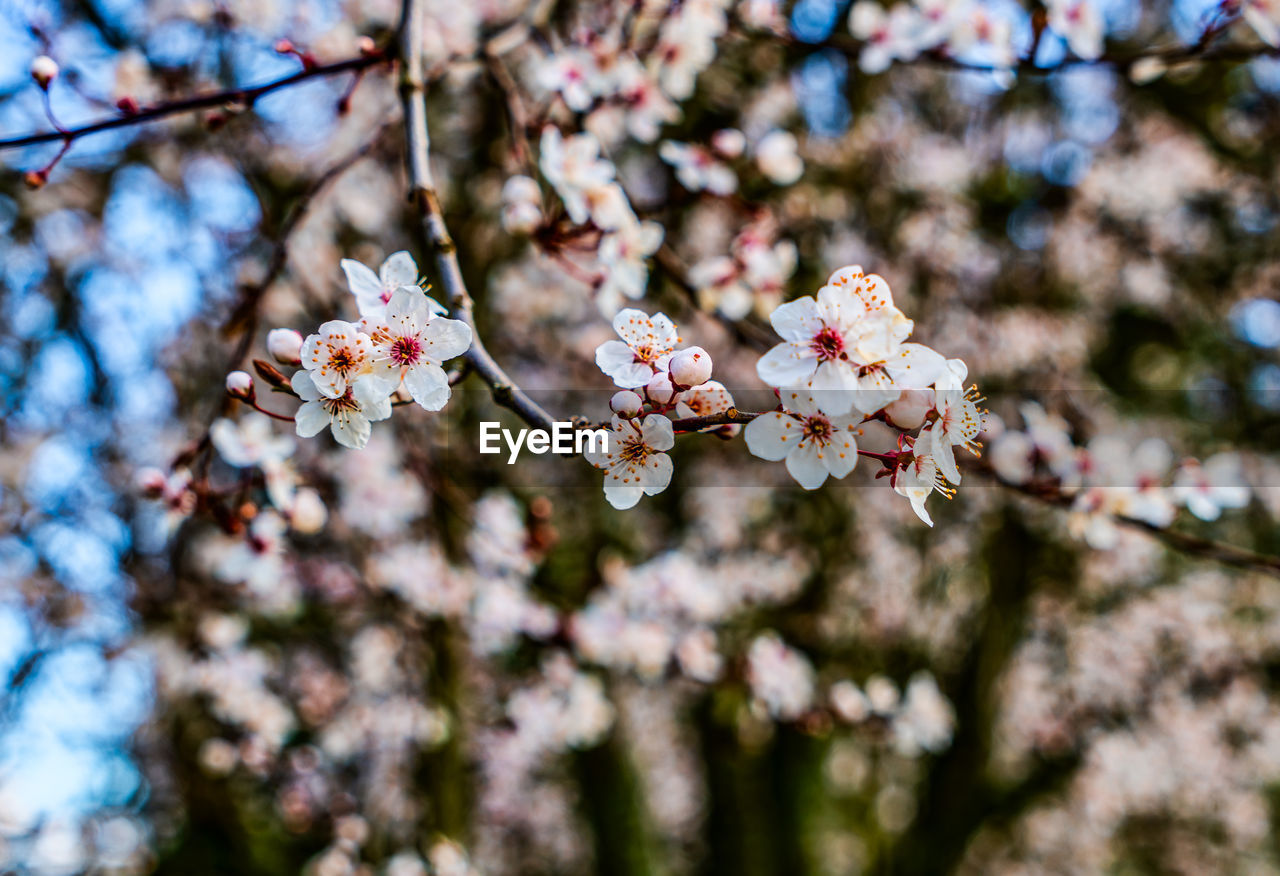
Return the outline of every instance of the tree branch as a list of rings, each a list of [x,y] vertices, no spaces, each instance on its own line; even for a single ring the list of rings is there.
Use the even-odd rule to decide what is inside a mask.
[[[134,112],[96,121],[62,131],[53,131],[0,140],[0,151],[52,142],[71,143],[83,137],[108,130],[136,125],[199,110],[240,103],[250,106],[259,98],[269,93],[312,79],[363,70],[389,61],[391,57],[386,50],[381,49],[360,56],[303,69],[289,76],[256,86],[238,88],[166,102]]]
[[[429,163],[430,145],[426,109],[421,40],[423,25],[422,0],[405,0],[400,30],[401,70],[399,88],[403,108],[411,199],[418,211],[425,243],[432,252],[437,278],[448,299],[451,315],[467,324],[473,332],[472,346],[464,356],[475,372],[490,388],[495,402],[509,409],[531,426],[548,430],[554,429],[555,418],[525,394],[489,354],[476,328],[473,301],[466,287],[457,258],[456,247],[447,228]]]

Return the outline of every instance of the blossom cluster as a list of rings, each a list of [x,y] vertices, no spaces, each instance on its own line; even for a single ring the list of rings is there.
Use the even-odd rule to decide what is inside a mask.
[[[805,296],[778,307],[770,319],[784,342],[771,349],[756,365],[761,380],[779,390],[780,410],[763,414],[746,425],[745,439],[754,456],[785,463],[789,472],[805,489],[816,489],[830,476],[841,480],[853,470],[860,452],[857,442],[861,423],[879,419],[899,432],[897,453],[882,456],[895,491],[908,498],[917,515],[932,526],[924,501],[935,491],[950,496],[962,479],[953,450],[957,445],[977,454],[983,420],[975,390],[962,388],[968,368],[960,359],[947,359],[929,347],[907,341],[914,324],[894,304],[890,288],[882,276],[865,274],[858,265],[836,270],[814,296]]]
[[[848,23],[851,33],[864,43],[859,55],[859,65],[865,73],[879,73],[896,61],[909,62],[929,51],[1004,70],[1014,67],[1031,47],[1025,41],[1020,12],[1016,7],[1005,9],[972,0],[914,0],[892,4],[888,9],[878,0],[858,0],[850,10]],[[1109,8],[1099,0],[1048,0],[1047,6],[1047,30],[1063,41],[1074,55],[1085,60],[1096,60],[1104,54]],[[1242,17],[1262,40],[1270,46],[1280,46],[1280,8],[1268,0],[1246,0],[1242,4],[1223,3],[1217,15]],[[1214,28],[1217,24],[1211,19],[1207,27]]]
[[[989,462],[998,476],[1008,483],[1023,486],[1049,484],[1071,500],[1070,530],[1097,549],[1109,549],[1117,544],[1116,518],[1129,518],[1162,528],[1171,524],[1182,506],[1199,519],[1216,520],[1225,509],[1239,509],[1249,504],[1251,493],[1239,453],[1221,452],[1201,461],[1189,457],[1177,463],[1167,442],[1155,436],[1132,442],[1113,434],[1100,434],[1081,447],[1075,443],[1065,419],[1047,412],[1036,402],[1024,402],[1020,408],[1024,429],[1000,429],[994,434]]]
[[[271,353],[281,364],[301,366],[289,382],[292,393],[303,402],[295,416],[297,435],[310,438],[328,427],[337,443],[356,450],[367,446],[374,422],[390,418],[394,395],[403,394],[427,411],[440,411],[451,397],[451,386],[442,364],[465,353],[471,347],[472,331],[466,323],[446,317],[447,310],[420,287],[417,267],[410,254],[402,251],[389,256],[377,273],[359,262],[345,258],[341,264],[362,319],[357,324],[337,319],[326,322],[306,338],[291,330],[276,330],[268,342]],[[245,371],[228,374],[227,389],[234,396],[256,404],[252,379]]]

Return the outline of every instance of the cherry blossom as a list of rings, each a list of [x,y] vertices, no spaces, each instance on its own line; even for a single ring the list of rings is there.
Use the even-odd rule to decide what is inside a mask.
[[[755,147],[755,158],[762,173],[777,185],[784,186],[794,184],[804,173],[804,163],[798,153],[798,144],[794,135],[788,131],[774,130],[765,135]]]
[[[849,29],[854,36],[867,42],[857,58],[861,71],[870,74],[883,72],[896,60],[909,60],[915,57],[919,51],[915,37],[918,21],[915,11],[907,4],[896,4],[889,13],[875,0],[859,0],[851,8],[849,14]]]
[[[648,281],[648,266],[646,261],[661,245],[665,229],[657,222],[645,221],[624,224],[615,231],[605,235],[600,242],[599,259],[605,270],[605,279],[597,293],[601,312],[614,313],[622,297],[635,299],[643,297]]]
[[[893,477],[893,487],[896,492],[908,499],[913,510],[921,520],[932,528],[933,522],[925,507],[925,502],[933,492],[938,492],[949,498],[953,495],[953,490],[946,486],[946,481],[935,460],[928,452],[930,441],[918,441],[911,458],[905,466],[895,469]]]
[[[728,411],[735,408],[734,399],[729,391],[720,381],[709,380],[699,385],[679,394],[676,407],[676,414],[680,417],[708,416]],[[721,430],[728,435],[735,435],[744,427],[736,424],[706,427],[703,431],[712,431]]]
[[[927,346],[904,342],[913,324],[894,306],[888,285],[878,275],[863,275],[861,268],[854,266],[836,271],[815,297],[807,296],[777,307],[770,319],[784,342],[771,349],[756,365],[761,380],[780,389],[806,388],[818,398],[824,411],[837,415],[845,415],[852,409],[871,414],[897,399],[903,389],[927,388],[947,372],[946,360]]]
[[[1175,500],[1185,505],[1190,512],[1202,520],[1216,520],[1224,509],[1242,508],[1248,505],[1250,495],[1238,455],[1233,453],[1218,453],[1201,463],[1195,460],[1188,460],[1179,467],[1172,489],[1172,494]]]
[[[591,133],[581,133],[565,138],[554,125],[544,128],[540,143],[540,167],[545,177],[552,185],[563,202],[571,220],[578,224],[586,223],[592,214],[591,196],[601,197],[600,190],[613,191],[610,187],[615,174],[613,165],[600,157],[600,143]]]
[[[1273,47],[1280,47],[1280,3],[1275,0],[1243,0],[1241,8],[1241,15],[1264,42]]]
[[[1092,0],[1049,0],[1049,26],[1067,41],[1073,53],[1086,60],[1093,60],[1102,55],[1103,47],[1104,23],[1100,11]]]
[[[658,370],[665,368],[669,357],[680,340],[675,324],[662,312],[651,317],[637,309],[624,309],[613,318],[613,329],[623,340],[606,341],[596,349],[596,364],[619,388],[630,389],[646,386]]]
[[[830,475],[842,480],[856,466],[858,455],[856,439],[861,418],[857,416],[830,416],[824,413],[813,396],[800,392],[783,393],[783,411],[761,414],[746,425],[744,435],[748,448],[753,455],[772,461],[785,460],[787,470],[798,483],[807,490],[818,489]]]
[[[589,109],[595,96],[594,83],[602,78],[592,53],[583,47],[572,46],[551,54],[537,66],[536,80],[542,88],[560,95],[568,108],[578,113]]]
[[[371,322],[383,319],[386,304],[397,289],[403,286],[417,286],[419,279],[418,268],[411,255],[406,250],[391,254],[381,265],[377,274],[360,262],[350,259],[341,260],[340,265],[345,273],[350,291],[354,295],[360,315]],[[433,301],[433,309],[442,314],[447,311],[438,303]]]
[[[527,176],[515,175],[508,178],[502,189],[502,222],[504,229],[513,234],[529,234],[542,222],[541,191],[536,181]]]
[[[302,367],[312,374],[312,381],[317,390],[331,398],[342,398],[353,381],[373,372],[374,347],[372,339],[356,325],[338,319],[321,324],[317,333],[307,337],[302,348]]]
[[[402,287],[393,294],[386,308],[385,324],[372,327],[370,336],[373,344],[371,375],[384,384],[388,394],[392,393],[403,383],[416,403],[427,410],[436,412],[444,407],[451,395],[448,377],[441,366],[443,362],[464,354],[472,343],[472,331],[465,322],[433,314],[428,297],[418,287]]]
[[[340,397],[327,396],[317,387],[310,371],[300,370],[294,374],[291,383],[293,389],[304,402],[295,415],[297,434],[301,437],[313,437],[328,425],[336,442],[352,449],[361,449],[367,444],[371,433],[371,423],[391,417],[391,400],[379,381],[371,376],[358,378],[347,386]]]
[[[977,439],[983,428],[983,416],[977,406],[978,398],[975,390],[942,389],[934,392],[937,418],[929,428],[932,441],[932,456],[948,481],[958,485],[962,480],[955,461],[953,445],[963,446],[976,456],[981,446]]]
[[[675,169],[677,180],[687,189],[694,192],[707,191],[720,196],[730,195],[738,189],[738,179],[732,169],[718,160],[705,147],[668,140],[660,143],[659,154],[663,160]]]
[[[637,504],[644,495],[656,495],[666,489],[672,477],[673,464],[666,452],[674,446],[674,435],[670,419],[652,413],[642,419],[624,419],[615,415],[611,422],[606,448],[592,447],[584,454],[589,461],[598,468],[605,470],[604,493],[608,502],[617,509],[627,509]]]

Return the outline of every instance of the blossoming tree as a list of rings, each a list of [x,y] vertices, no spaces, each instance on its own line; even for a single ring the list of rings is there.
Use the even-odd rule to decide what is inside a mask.
[[[1227,872],[1278,862],[1272,842],[1280,698],[1275,686],[1280,312],[1275,254],[1280,2],[1131,3],[952,0],[727,0],[229,3],[207,8],[159,3],[13,9],[0,33],[15,48],[0,80],[0,282],[4,291],[0,575],[0,733],[0,870],[28,873],[816,873],[1156,869]],[[488,456],[481,436],[501,425],[510,454]],[[562,430],[601,438],[553,453]]]

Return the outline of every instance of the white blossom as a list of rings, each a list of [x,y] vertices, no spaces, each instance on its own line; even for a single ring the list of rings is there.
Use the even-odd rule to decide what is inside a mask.
[[[370,377],[359,378],[346,387],[343,395],[336,398],[325,395],[317,388],[309,371],[299,370],[292,378],[292,388],[304,402],[295,415],[297,434],[302,437],[312,437],[329,426],[335,440],[344,446],[359,450],[367,444],[371,433],[371,422],[387,419],[391,414],[391,400],[377,380]]]
[[[673,464],[666,452],[674,446],[674,434],[670,420],[657,414],[651,414],[642,419],[626,419],[616,416],[612,418],[606,448],[590,447],[584,455],[590,463],[605,471],[604,494],[610,504],[619,509],[627,509],[637,504],[643,495],[656,495],[666,489],[672,477]]]
[[[783,394],[783,411],[761,414],[746,425],[744,435],[748,448],[753,455],[772,461],[784,460],[788,471],[802,487],[811,491],[822,485],[829,475],[841,480],[855,467],[858,456],[856,440],[858,424],[862,418],[855,416],[829,416],[819,409],[816,399],[807,393],[788,392]]]
[[[630,389],[646,386],[657,372],[666,368],[669,357],[680,340],[674,323],[662,312],[651,317],[637,309],[624,309],[613,318],[613,329],[623,340],[606,341],[596,349],[597,366],[621,388]]]
[[[372,340],[371,375],[380,382],[388,394],[393,393],[402,382],[414,400],[426,410],[437,411],[443,408],[451,394],[448,377],[441,366],[443,362],[461,355],[472,345],[472,329],[464,322],[432,314],[428,296],[419,288],[406,286],[397,290],[387,304],[384,323],[371,327],[370,336]]]

